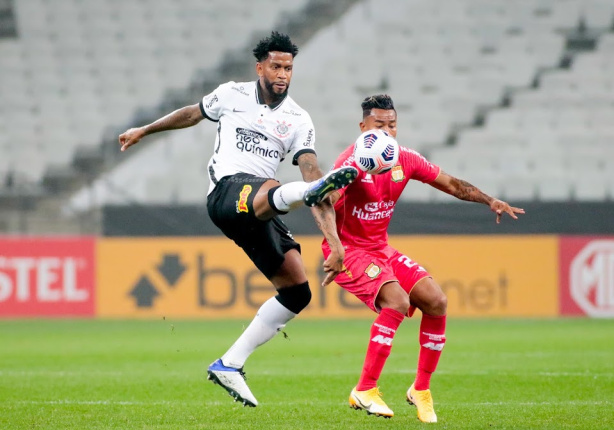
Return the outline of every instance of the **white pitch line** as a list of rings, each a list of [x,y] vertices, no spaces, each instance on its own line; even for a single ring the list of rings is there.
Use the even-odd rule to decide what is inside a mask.
[[[24,400],[20,401],[7,401],[6,403],[29,405],[69,405],[102,406],[150,406],[154,405],[165,406],[195,404],[205,406],[220,406],[232,404],[232,400],[226,401],[195,401],[189,402],[183,401],[155,401],[151,402],[129,401],[97,400],[61,400],[33,401]],[[608,401],[593,401],[571,400],[570,401],[536,402],[515,402],[511,401],[501,402],[437,402],[439,406],[466,407],[484,406],[487,407],[510,406],[526,406],[530,407],[551,406],[609,406],[614,404],[614,402]],[[284,401],[282,402],[261,402],[262,405],[277,406],[302,405],[330,405],[331,401]],[[332,404],[345,405],[345,402],[332,402]]]
[[[593,405],[606,406],[614,404],[614,402],[606,401],[593,401],[572,400],[568,401],[542,402],[478,402],[474,403],[464,402],[440,402],[441,405],[460,406],[465,406],[469,407],[478,406],[505,406],[509,405],[524,406],[559,406],[563,405],[572,406],[588,406]]]
[[[451,370],[439,369],[436,374],[441,375],[480,376],[489,376],[493,375],[502,376],[527,376],[552,377],[614,378],[614,373],[610,372],[556,372],[540,371],[536,372],[520,371],[516,372],[497,369],[481,371],[473,371]],[[64,371],[42,370],[0,370],[0,377],[76,377],[85,376],[124,377],[128,374],[134,375],[134,371],[119,372],[117,371]],[[303,376],[322,375],[326,376],[345,375],[355,375],[359,374],[359,369],[327,370],[320,370],[312,372],[302,372],[294,370],[275,370],[253,371],[252,375],[281,376]],[[385,374],[391,374],[404,375],[415,374],[415,369],[408,369],[388,370]],[[158,374],[172,375],[177,376],[186,374],[182,372],[158,372]],[[201,373],[204,380],[204,369]]]
[[[90,376],[123,377],[130,372],[106,371],[65,371],[43,370],[0,370],[0,376],[37,376],[60,377]]]

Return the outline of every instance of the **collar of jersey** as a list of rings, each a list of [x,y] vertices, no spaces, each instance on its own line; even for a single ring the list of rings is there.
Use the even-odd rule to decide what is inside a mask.
[[[261,92],[262,90],[258,79],[256,82],[256,92],[257,102],[260,104],[266,104],[264,100],[261,96]],[[285,100],[288,94],[287,92],[286,95],[278,102],[273,104],[267,105],[272,109],[270,110],[274,110],[278,108]]]

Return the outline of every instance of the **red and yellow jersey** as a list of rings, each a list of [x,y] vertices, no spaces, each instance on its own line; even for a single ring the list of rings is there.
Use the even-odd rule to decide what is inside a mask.
[[[369,174],[359,169],[359,174],[353,183],[343,189],[339,190],[341,197],[335,205],[337,229],[340,239],[344,246],[350,246],[368,249],[380,249],[386,246],[388,238],[387,229],[394,211],[395,205],[409,180],[414,179],[426,183],[434,181],[440,173],[440,168],[430,162],[423,156],[414,150],[400,146],[401,151],[397,165],[388,172],[376,175]],[[356,166],[353,155],[353,145],[349,145],[336,160],[334,168],[345,166]],[[324,241],[323,246],[328,246]]]

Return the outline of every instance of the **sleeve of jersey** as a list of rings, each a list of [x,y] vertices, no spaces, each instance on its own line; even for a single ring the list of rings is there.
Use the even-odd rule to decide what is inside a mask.
[[[302,124],[296,132],[290,151],[294,153],[292,164],[294,165],[298,165],[298,157],[303,154],[308,153],[315,153],[315,131],[311,119]]]
[[[403,158],[404,170],[411,172],[410,177],[412,179],[418,180],[425,183],[430,183],[434,181],[440,173],[440,167],[430,162],[421,154],[413,150],[403,150],[402,153],[404,156]]]
[[[203,116],[209,120],[217,122],[222,114],[222,109],[227,97],[227,91],[226,91],[228,84],[222,84],[216,88],[213,92],[203,97],[199,104],[200,109]]]

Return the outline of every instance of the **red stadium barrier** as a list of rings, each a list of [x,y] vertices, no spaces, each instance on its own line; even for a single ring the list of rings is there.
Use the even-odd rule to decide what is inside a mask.
[[[0,317],[66,316],[93,317],[95,313],[95,238],[0,238]]]

